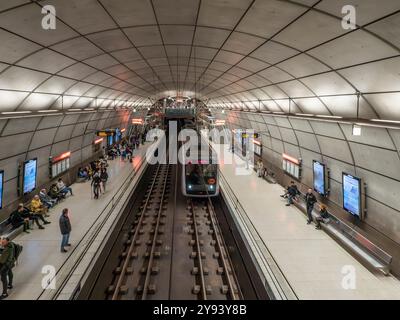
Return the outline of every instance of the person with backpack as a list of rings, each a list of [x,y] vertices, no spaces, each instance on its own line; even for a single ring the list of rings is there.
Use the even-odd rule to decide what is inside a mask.
[[[312,189],[308,189],[308,190],[305,197],[306,206],[308,221],[307,219],[307,224],[311,224],[311,223],[313,220],[312,212],[314,208],[314,206],[317,201],[316,197],[315,196],[312,191]]]
[[[106,191],[106,185],[109,177],[107,172],[106,168],[103,168],[101,171],[100,177],[103,191],[104,194]]]
[[[13,288],[13,274],[12,270],[15,266],[15,264],[23,249],[23,246],[11,242],[9,238],[1,238],[1,245],[3,249],[2,253],[0,257],[0,272],[1,280],[3,287],[2,295],[0,297],[0,301],[8,297],[8,290]]]
[[[61,252],[64,253],[68,252],[65,248],[65,247],[69,247],[72,245],[69,243],[69,239],[72,228],[71,227],[70,219],[68,215],[69,213],[69,209],[65,208],[63,210],[59,220],[59,224],[62,237],[61,246]]]
[[[99,197],[101,182],[100,174],[97,170],[96,172],[93,176],[91,185],[93,189],[94,199],[98,199]]]

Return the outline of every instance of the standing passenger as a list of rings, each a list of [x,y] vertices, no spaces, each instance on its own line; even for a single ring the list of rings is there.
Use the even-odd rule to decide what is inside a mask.
[[[306,201],[307,215],[308,217],[307,224],[309,224],[311,223],[313,219],[312,217],[312,213],[314,206],[314,205],[317,201],[316,197],[315,196],[312,191],[312,189],[308,189],[305,199]]]
[[[101,182],[100,174],[97,170],[93,176],[93,177],[91,185],[93,189],[94,199],[98,199],[99,197],[100,188]]]
[[[68,214],[69,214],[69,210],[67,209],[63,209],[62,214],[59,220],[59,224],[61,233],[62,235],[61,248],[61,252],[64,253],[68,252],[65,248],[65,247],[69,247],[72,245],[69,243],[69,239],[71,231],[72,230],[70,220]]]
[[[109,177],[106,169],[104,167],[101,172],[100,177],[102,185],[103,193],[107,192],[106,191],[106,185],[108,180],[108,176]]]
[[[8,289],[12,289],[13,276],[12,269],[15,263],[15,248],[8,238],[2,238],[1,243],[3,251],[0,257],[0,272],[3,289],[2,295],[0,297],[0,301],[8,297]]]

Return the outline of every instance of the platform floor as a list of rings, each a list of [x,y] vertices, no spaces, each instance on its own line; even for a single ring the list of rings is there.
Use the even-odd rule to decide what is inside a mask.
[[[294,206],[286,207],[286,201],[279,196],[284,192],[282,186],[275,184],[271,184],[259,178],[253,169],[249,169],[249,175],[237,175],[235,169],[243,165],[243,161],[235,155],[233,164],[227,165],[221,165],[221,171],[258,231],[266,245],[297,295],[299,299],[400,299],[400,281],[393,277],[372,273],[361,264],[336,242],[323,231],[315,229],[315,224],[307,225],[305,215]],[[343,276],[342,270],[343,266],[354,266],[356,273],[356,289],[346,290],[342,287]]]
[[[45,230],[38,230],[35,225],[30,234],[21,234],[13,241],[20,244],[24,247],[18,264],[14,269],[14,288],[9,291],[9,300],[36,300],[42,292],[42,280],[46,275],[41,273],[44,266],[53,266],[57,271],[69,257],[69,253],[61,253],[60,248],[61,238],[58,221],[63,208],[69,208],[72,227],[70,243],[73,245],[79,242],[127,177],[138,164],[148,148],[149,144],[147,144],[134,153],[134,159],[132,163],[122,161],[118,158],[109,162],[109,181],[107,185],[107,191],[97,200],[91,199],[91,189],[90,182],[82,183],[76,183],[72,185],[74,196],[69,197],[50,211],[48,220],[52,222]]]

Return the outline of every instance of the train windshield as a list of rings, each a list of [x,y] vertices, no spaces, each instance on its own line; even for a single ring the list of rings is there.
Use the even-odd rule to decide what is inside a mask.
[[[188,164],[185,166],[186,182],[186,188],[188,193],[212,194],[216,191],[217,177],[217,171],[218,169],[217,164]]]

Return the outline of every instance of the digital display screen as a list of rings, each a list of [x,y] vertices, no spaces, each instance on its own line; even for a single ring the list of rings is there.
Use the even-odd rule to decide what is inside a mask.
[[[108,145],[111,146],[113,145],[114,141],[113,137],[114,138],[113,136],[108,136]]]
[[[4,171],[0,171],[0,209],[2,209],[3,205],[3,194],[4,178]]]
[[[116,130],[115,141],[118,142],[121,140],[121,135],[122,135],[120,130],[119,129],[118,127]]]
[[[343,187],[342,185],[343,191],[342,189],[343,195],[343,209],[355,216],[361,217],[361,195],[362,197],[361,190],[361,179],[347,174],[343,173],[342,179]]]
[[[325,169],[325,165],[317,161],[313,161],[313,184],[314,190],[318,193],[322,195],[326,195],[326,188]]]
[[[23,194],[27,194],[35,190],[36,189],[37,171],[37,159],[31,159],[33,160],[26,161],[24,162],[23,173]]]

